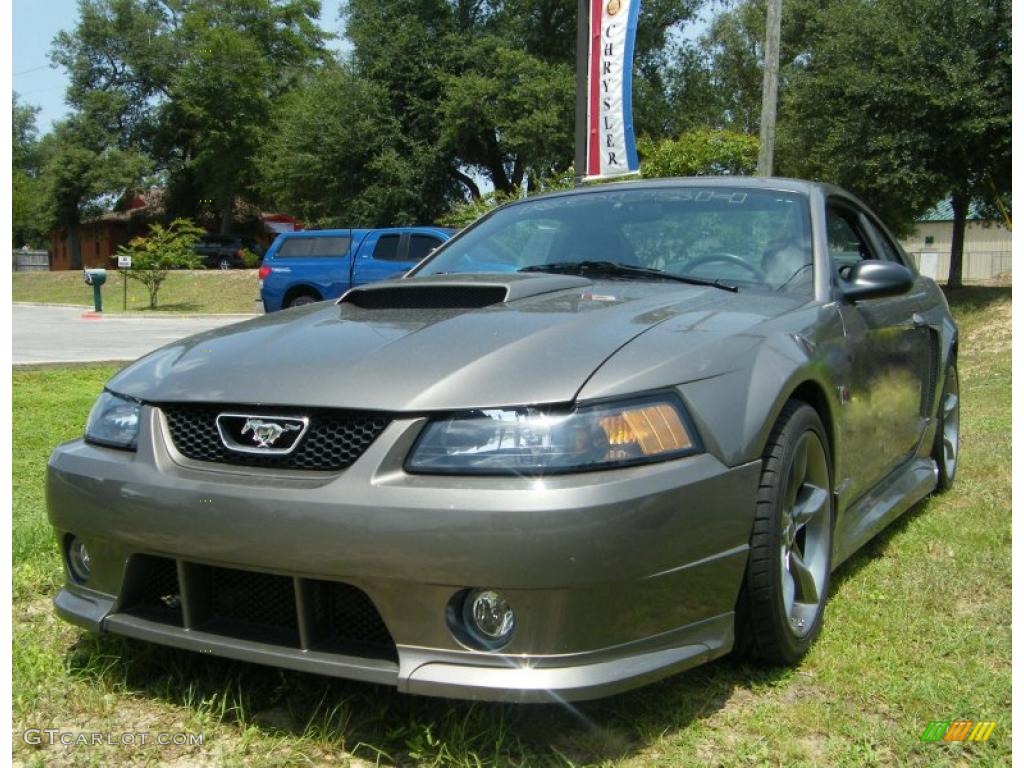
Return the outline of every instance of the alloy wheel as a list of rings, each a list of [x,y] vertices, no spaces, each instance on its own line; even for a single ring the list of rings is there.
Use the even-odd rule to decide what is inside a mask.
[[[947,477],[951,478],[955,475],[959,449],[959,400],[958,377],[954,368],[946,378],[941,405],[942,411],[942,459]]]
[[[808,430],[799,438],[789,470],[781,514],[780,559],[783,608],[792,632],[799,638],[810,632],[822,605],[829,565],[829,548],[831,544],[829,486],[829,471],[824,448],[817,434]]]

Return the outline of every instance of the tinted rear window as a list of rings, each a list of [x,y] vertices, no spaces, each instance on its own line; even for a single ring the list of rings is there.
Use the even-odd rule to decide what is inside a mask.
[[[348,253],[351,240],[346,236],[325,236],[323,237],[291,237],[284,240],[277,252],[277,258],[287,258],[344,256]]]

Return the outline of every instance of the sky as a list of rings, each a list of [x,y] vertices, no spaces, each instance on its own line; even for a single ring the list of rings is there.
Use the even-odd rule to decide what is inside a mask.
[[[12,66],[12,85],[21,102],[41,107],[36,121],[41,134],[47,132],[53,123],[68,113],[64,99],[68,81],[63,69],[51,67],[48,54],[52,40],[60,30],[73,30],[77,17],[78,0],[12,0],[13,57]],[[328,31],[341,35],[339,12],[342,0],[321,0],[321,25]],[[330,46],[336,50],[341,49],[341,42],[335,39]]]

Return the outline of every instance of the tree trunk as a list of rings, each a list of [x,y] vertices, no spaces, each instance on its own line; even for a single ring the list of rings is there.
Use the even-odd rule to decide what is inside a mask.
[[[525,170],[521,155],[517,155],[514,162],[512,179],[511,179],[513,188],[517,191],[521,190],[523,178]]]
[[[230,194],[226,196],[221,213],[221,218],[219,232],[220,235],[227,235],[231,233],[231,227],[233,219],[234,195]]]
[[[963,249],[967,215],[970,201],[969,197],[961,193],[954,193],[952,197],[953,221],[952,243],[950,255],[950,264],[947,288],[954,289],[962,287],[963,264]]]
[[[453,174],[457,180],[466,186],[471,195],[473,200],[479,200],[481,197],[481,193],[478,185],[473,178],[457,169],[453,170]]]
[[[508,176],[504,163],[504,159],[499,149],[496,137],[489,136],[487,140],[488,170],[491,176],[492,183],[496,191],[510,194],[513,190],[511,182]]]

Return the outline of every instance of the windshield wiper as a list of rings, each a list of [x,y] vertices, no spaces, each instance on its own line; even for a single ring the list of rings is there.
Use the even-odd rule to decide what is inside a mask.
[[[717,279],[709,279],[675,274],[652,268],[648,268],[608,261],[585,260],[576,262],[557,262],[527,266],[517,270],[521,272],[548,272],[552,273],[652,279],[670,280],[695,285],[713,287],[732,292],[738,292],[738,287],[730,283]]]

